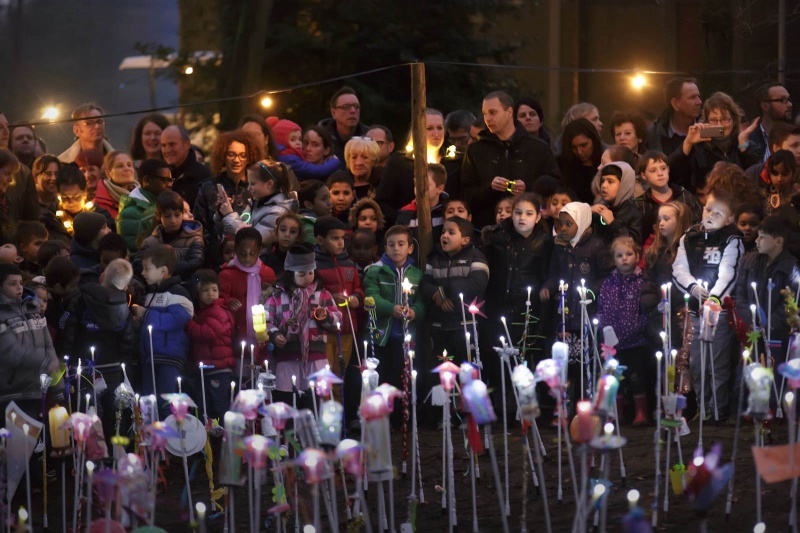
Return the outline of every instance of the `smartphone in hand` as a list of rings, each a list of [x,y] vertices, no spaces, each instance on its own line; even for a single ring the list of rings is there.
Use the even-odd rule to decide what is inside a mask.
[[[700,129],[700,137],[704,139],[715,139],[722,138],[724,134],[724,126],[705,126]]]

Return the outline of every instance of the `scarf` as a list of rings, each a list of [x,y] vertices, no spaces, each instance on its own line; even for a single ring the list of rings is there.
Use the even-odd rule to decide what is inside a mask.
[[[128,188],[113,183],[110,179],[106,179],[103,183],[107,191],[113,200],[118,204],[120,200],[123,195],[128,195],[132,189],[129,190]],[[134,189],[137,183],[133,183]]]
[[[246,339],[249,344],[257,344],[253,327],[252,306],[259,304],[261,295],[261,277],[260,273],[263,264],[259,258],[252,267],[245,267],[238,259],[238,257],[234,256],[232,263],[236,268],[247,274],[247,298],[245,311],[246,319]]]
[[[301,368],[305,370],[305,365],[308,359],[310,340],[309,322],[313,313],[310,308],[310,297],[314,292],[316,285],[313,283],[305,288],[296,287],[292,290],[290,298],[293,311],[291,318],[285,322],[287,334],[293,336],[297,336],[301,349]]]
[[[578,226],[578,230],[574,238],[569,242],[574,248],[580,240],[587,228],[589,228],[591,224],[592,218],[591,208],[588,204],[579,202],[572,202],[566,205],[561,209],[572,217]]]

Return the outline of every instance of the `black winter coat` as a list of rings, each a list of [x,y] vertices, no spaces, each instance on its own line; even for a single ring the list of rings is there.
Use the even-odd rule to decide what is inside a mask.
[[[623,236],[630,236],[637,244],[642,245],[642,213],[636,206],[632,198],[616,206],[610,207],[614,217],[612,223],[603,223],[600,216],[593,213],[593,227],[596,236],[602,239],[609,247],[615,238]]]

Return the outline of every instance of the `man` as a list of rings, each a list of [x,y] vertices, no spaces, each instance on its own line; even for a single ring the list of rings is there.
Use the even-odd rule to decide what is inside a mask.
[[[461,170],[461,184],[465,200],[471,203],[476,228],[495,223],[494,207],[499,200],[511,194],[515,196],[532,189],[534,181],[541,175],[560,177],[561,173],[551,150],[545,143],[531,137],[520,123],[513,118],[513,99],[504,91],[494,91],[483,99],[482,112],[487,129],[481,132],[478,140],[468,146]]]
[[[13,180],[6,191],[6,204],[8,211],[7,216],[11,222],[9,228],[9,235],[13,235],[16,230],[16,221],[21,220],[38,220],[40,207],[35,181],[29,168],[22,163],[13,175]],[[8,149],[10,138],[9,123],[4,113],[0,110],[0,149]]]
[[[444,120],[447,136],[454,146],[458,153],[464,154],[471,139],[470,130],[476,119],[475,115],[469,111],[464,109],[460,109],[448,113]]]
[[[183,197],[189,206],[194,206],[199,188],[200,182],[207,178],[211,177],[211,171],[203,164],[198,162],[191,148],[191,141],[188,132],[182,127],[175,125],[170,125],[161,132],[161,149],[164,160],[170,167],[173,180],[172,189]]]
[[[769,137],[773,127],[776,123],[792,123],[792,104],[790,95],[786,88],[778,83],[769,83],[759,87],[755,93],[755,98],[760,114],[760,126],[750,134],[748,141],[761,160],[765,162],[771,153]]]
[[[104,155],[115,150],[105,139],[105,120],[97,117],[104,115],[104,110],[98,105],[94,103],[86,103],[76,107],[71,116],[73,123],[73,130],[76,140],[69,148],[59,155],[59,160],[65,163],[72,163],[80,151],[86,149],[96,149],[101,151]]]
[[[385,167],[395,147],[395,145],[391,131],[387,127],[380,125],[372,125],[367,133],[367,137],[369,137],[379,145],[379,162],[374,166],[381,168]]]
[[[158,196],[165,191],[171,189],[173,182],[169,165],[164,161],[153,159],[148,159],[142,162],[138,170],[142,185],[138,186],[128,195],[123,195],[120,200],[119,213],[116,222],[117,233],[121,235],[125,240],[129,250],[132,254],[138,252],[143,239],[150,235],[155,225],[154,218]]]
[[[10,148],[21,162],[30,168],[36,158],[37,140],[31,127],[27,126],[17,126],[10,130]]]
[[[328,129],[331,135],[333,152],[341,162],[342,168],[345,168],[344,147],[352,136],[365,136],[369,128],[360,122],[360,102],[354,90],[348,86],[344,86],[334,93],[330,101],[330,110],[332,118],[321,120],[319,125]]]
[[[669,156],[676,150],[681,148],[690,126],[696,122],[701,110],[702,102],[696,80],[692,78],[677,77],[668,81],[664,89],[664,97],[666,106],[660,117],[648,128],[647,145],[649,149],[661,151]]]

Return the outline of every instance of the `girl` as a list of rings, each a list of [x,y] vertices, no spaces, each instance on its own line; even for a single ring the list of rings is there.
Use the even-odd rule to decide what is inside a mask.
[[[594,215],[593,222],[597,236],[609,244],[618,236],[631,236],[637,243],[641,243],[641,213],[632,200],[635,184],[635,174],[631,166],[624,162],[613,162],[601,167],[600,175],[595,178],[595,185],[600,191],[600,200],[591,209]]]
[[[746,254],[756,249],[756,241],[760,224],[764,217],[764,212],[760,205],[746,204],[738,208],[735,215],[735,221],[739,230],[742,234],[742,240]]]
[[[274,271],[277,276],[281,276],[284,270],[283,266],[287,253],[291,247],[306,240],[305,229],[299,216],[293,213],[288,213],[279,217],[276,223],[277,226],[275,242],[270,246],[268,251],[261,256],[263,262]]]
[[[385,221],[383,213],[378,204],[373,200],[369,198],[362,198],[356,202],[350,210],[349,219],[352,229],[367,229],[377,234],[384,229]]]
[[[258,230],[261,235],[263,245],[267,246],[273,242],[275,238],[276,219],[281,215],[290,212],[296,213],[299,207],[296,194],[293,189],[293,178],[288,168],[283,164],[270,161],[260,161],[247,169],[248,191],[251,196],[248,205],[241,215],[234,211],[228,198],[220,193],[218,200],[218,208],[225,233],[231,235],[236,234],[239,229],[248,225]]]
[[[797,185],[796,174],[797,164],[792,153],[787,150],[780,150],[770,156],[765,167],[768,178],[765,184],[764,179],[765,172],[762,172],[762,178],[759,183],[765,197],[765,211],[768,216],[782,206],[790,204],[792,196],[797,193]]]
[[[585,118],[578,118],[565,125],[561,138],[561,151],[558,161],[564,179],[563,184],[573,189],[580,201],[590,203],[593,199],[591,186],[596,170],[600,164],[603,150],[601,138],[594,124]]]
[[[336,331],[336,323],[341,323],[342,315],[330,294],[315,277],[316,264],[314,248],[306,242],[292,247],[287,254],[283,274],[277,283],[275,291],[266,301],[269,334],[275,345],[274,357],[275,361],[276,387],[273,400],[290,402],[293,389],[292,375],[296,377],[296,388],[301,391],[309,390],[307,376],[324,368],[327,363],[326,351],[327,331]]]
[[[496,204],[495,211],[496,216],[495,220],[495,224],[500,224],[504,220],[509,218],[512,216],[514,200],[512,197],[505,197]]]
[[[607,326],[613,327],[618,339],[616,359],[628,368],[624,371],[623,392],[617,398],[625,400],[629,405],[632,398],[635,408],[634,426],[647,424],[646,378],[647,358],[645,331],[647,316],[642,307],[642,271],[638,266],[640,249],[630,236],[615,238],[611,246],[615,269],[602,284],[597,301],[597,309],[598,331]],[[624,412],[618,400],[617,414],[621,419]]]

